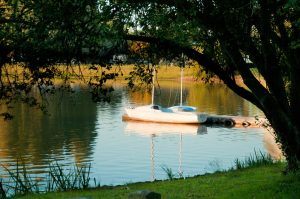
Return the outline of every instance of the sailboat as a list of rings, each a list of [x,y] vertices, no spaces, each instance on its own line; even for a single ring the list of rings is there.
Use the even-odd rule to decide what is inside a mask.
[[[181,102],[180,106],[175,106],[168,108],[164,108],[159,105],[154,104],[154,93],[155,89],[154,85],[155,75],[155,70],[153,70],[152,81],[152,102],[150,105],[135,107],[125,108],[125,114],[123,115],[123,119],[128,120],[134,120],[151,122],[166,123],[189,124],[197,124],[204,123],[207,119],[207,115],[203,113],[197,113],[195,107],[186,106],[182,106],[182,83],[181,84]],[[182,76],[180,81],[182,82]]]

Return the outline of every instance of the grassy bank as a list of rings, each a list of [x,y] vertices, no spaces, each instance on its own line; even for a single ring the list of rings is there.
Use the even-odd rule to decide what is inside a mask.
[[[57,199],[75,198],[84,197],[94,198],[117,199],[117,198],[124,199],[128,198],[128,194],[137,190],[151,190],[162,194],[162,199],[176,199],[209,198],[262,198],[299,198],[300,194],[300,174],[293,174],[283,175],[282,172],[285,166],[282,162],[270,165],[243,169],[225,172],[222,172],[189,178],[169,181],[159,181],[151,183],[150,182],[130,184],[122,186],[97,188],[84,191],[75,191],[56,193],[50,193],[39,195],[30,195],[18,198],[27,199],[38,199],[42,198]]]

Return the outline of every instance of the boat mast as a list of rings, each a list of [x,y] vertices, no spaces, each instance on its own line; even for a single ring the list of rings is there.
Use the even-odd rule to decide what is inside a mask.
[[[182,54],[182,66],[180,67],[181,69],[181,77],[180,82],[181,80],[181,85],[180,100],[180,106],[181,106],[184,104],[182,103],[183,101],[182,97],[183,99],[183,69],[185,66],[185,62],[183,52]]]
[[[155,80],[155,67],[153,66],[152,80],[152,105],[154,105],[154,94],[155,90],[154,86]]]

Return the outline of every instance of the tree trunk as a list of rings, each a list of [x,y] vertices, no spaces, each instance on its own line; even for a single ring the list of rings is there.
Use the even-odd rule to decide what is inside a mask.
[[[4,198],[2,199],[6,198],[6,193],[4,189],[1,181],[0,182],[0,198]]]

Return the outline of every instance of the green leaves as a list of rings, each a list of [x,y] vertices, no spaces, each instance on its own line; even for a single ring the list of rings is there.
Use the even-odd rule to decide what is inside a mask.
[[[13,0],[9,1],[1,1],[0,6],[0,70],[0,99],[0,103],[9,103],[20,100],[25,103],[45,109],[43,103],[36,99],[34,101],[35,96],[25,97],[34,89],[38,87],[42,100],[45,94],[53,92],[54,84],[54,79],[60,76],[60,73],[54,65],[64,63],[66,68],[70,65],[85,63],[89,63],[98,64],[107,63],[112,55],[118,50],[123,48],[124,42],[120,40],[120,36],[116,29],[120,27],[111,24],[112,19],[110,15],[102,15],[99,11],[99,7],[100,2],[93,0],[66,0],[62,1],[46,0],[26,1],[28,0]],[[99,74],[96,79],[90,87],[105,97],[107,93],[98,88],[103,88],[105,82],[117,76],[116,74],[107,74],[103,75]],[[17,64],[17,70],[10,70],[10,68],[14,68]]]
[[[128,77],[124,79],[128,80],[128,85],[131,89],[135,87],[137,85],[141,86],[144,85],[148,86],[149,89],[152,84],[153,72],[153,70],[155,70],[154,66],[150,66],[150,64],[138,63],[134,66],[133,71],[132,70],[129,74],[129,77]]]

